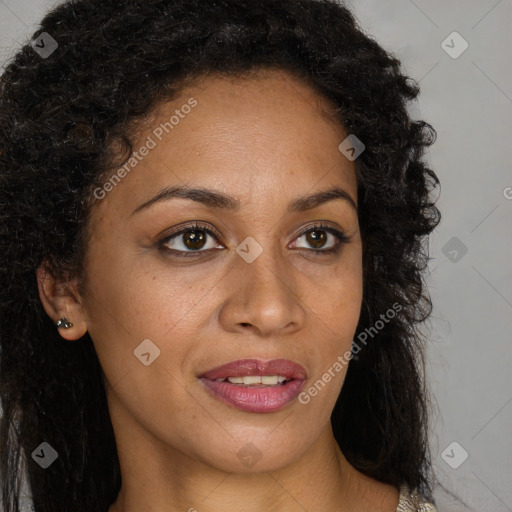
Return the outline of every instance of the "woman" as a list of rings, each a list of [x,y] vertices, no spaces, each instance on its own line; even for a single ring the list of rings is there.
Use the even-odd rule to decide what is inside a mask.
[[[360,30],[348,9],[329,0],[273,0],[246,2],[231,0],[135,0],[128,2],[81,0],[58,5],[42,20],[41,29],[5,68],[0,90],[1,262],[1,464],[4,511],[13,512],[20,493],[15,483],[25,469],[36,511],[217,511],[229,506],[244,510],[433,511],[432,474],[428,444],[429,395],[424,384],[424,343],[417,326],[430,315],[431,303],[422,278],[428,259],[425,241],[441,218],[430,196],[439,181],[421,158],[436,136],[432,126],[409,118],[406,103],[417,96],[419,87],[400,72],[400,62]]]

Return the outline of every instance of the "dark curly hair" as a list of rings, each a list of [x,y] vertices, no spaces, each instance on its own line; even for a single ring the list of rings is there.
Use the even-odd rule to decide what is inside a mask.
[[[352,361],[331,419],[336,440],[350,464],[370,477],[399,487],[404,482],[431,497],[433,480],[428,439],[431,400],[425,380],[425,337],[419,328],[433,310],[423,277],[428,261],[428,236],[441,220],[431,194],[440,181],[423,160],[426,148],[434,142],[437,133],[428,123],[411,119],[406,105],[419,94],[418,83],[401,73],[400,61],[362,31],[350,10],[332,0],[71,0],[50,10],[32,40],[47,31],[59,46],[47,59],[39,56],[29,42],[9,62],[0,80],[0,396],[3,409],[0,437],[3,506],[6,512],[18,512],[19,482],[25,470],[37,512],[104,511],[115,501],[121,485],[120,467],[106,399],[102,370],[88,333],[78,343],[64,344],[51,319],[45,314],[37,292],[36,271],[45,261],[52,276],[81,276],[89,235],[88,224],[94,205],[90,193],[119,163],[112,148],[122,146],[127,160],[132,147],[133,126],[165,100],[173,99],[187,83],[207,74],[241,77],[259,69],[285,69],[338,106],[335,114],[348,133],[356,135],[366,147],[355,163],[358,187],[359,221],[363,243],[363,305],[356,336],[373,325],[394,302],[402,309]],[[43,470],[31,460],[31,453],[45,439],[60,455],[50,469]]]

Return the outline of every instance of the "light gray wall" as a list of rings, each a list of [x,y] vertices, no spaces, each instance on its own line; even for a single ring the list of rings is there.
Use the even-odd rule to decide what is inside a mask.
[[[397,54],[409,76],[419,81],[422,91],[418,104],[412,107],[413,115],[432,123],[439,137],[428,153],[428,161],[441,180],[442,190],[438,204],[444,218],[431,239],[431,274],[428,281],[434,308],[429,330],[430,341],[428,370],[430,385],[438,404],[438,411],[433,420],[432,446],[435,468],[442,483],[478,512],[512,512],[512,356],[512,270],[511,255],[512,175],[511,171],[512,141],[512,0],[463,1],[417,0],[353,0],[348,2],[362,26],[385,48]],[[44,12],[56,2],[46,0],[0,0],[0,62],[4,63],[33,32]],[[437,495],[439,512],[458,511],[440,491]]]
[[[512,345],[512,261],[512,172],[512,58],[512,3],[508,0],[472,1],[352,0],[352,5],[360,22],[384,47],[397,53],[409,75],[419,81],[422,91],[419,102],[420,117],[431,123],[438,132],[438,140],[430,149],[429,162],[441,180],[442,190],[438,204],[443,214],[443,220],[432,238],[430,290],[434,305],[429,356],[429,374],[439,409],[432,446],[439,478],[469,505],[478,511],[512,511]],[[467,41],[468,49],[454,59],[440,45],[455,30]],[[446,44],[451,52],[464,47],[456,36],[450,36]],[[464,457],[464,449],[469,456],[457,469],[451,468]],[[450,447],[456,441],[460,446]]]
[[[512,261],[512,175],[511,171],[512,151],[512,2],[508,0],[465,1],[417,0],[352,0],[351,4],[362,25],[387,49],[397,53],[409,75],[420,82],[422,92],[419,99],[420,117],[431,123],[438,132],[437,142],[430,148],[429,162],[440,178],[442,189],[438,204],[444,218],[432,238],[429,287],[434,306],[430,331],[429,370],[431,386],[439,406],[432,444],[436,470],[443,483],[477,511],[499,512],[512,511]],[[440,44],[454,31],[467,41],[468,47],[458,58],[452,58]],[[443,46],[451,53],[464,48],[463,40],[451,35]],[[457,468],[451,468],[463,459],[464,449],[469,457]],[[443,510],[458,510],[447,505]]]

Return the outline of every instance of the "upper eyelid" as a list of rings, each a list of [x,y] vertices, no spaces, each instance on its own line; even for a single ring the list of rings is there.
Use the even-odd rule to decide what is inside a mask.
[[[218,238],[222,238],[222,235],[214,228],[208,224],[204,224],[198,221],[185,225],[168,235],[163,238],[160,243],[163,243],[176,237],[188,231],[190,231],[197,227],[197,228],[201,229]]]
[[[222,238],[222,235],[218,234],[216,229],[209,224],[196,221],[182,227],[175,232],[163,238],[159,243],[159,245],[164,245],[169,241],[195,228],[201,229],[213,236],[220,242],[219,238]],[[343,241],[347,241],[349,238],[343,229],[328,225],[326,221],[321,221],[321,220],[303,229],[295,236],[294,240],[304,235],[308,232],[316,228],[325,230],[339,239],[339,243],[343,243]],[[190,252],[206,252],[198,250]],[[322,252],[320,249],[318,252]],[[185,252],[184,250],[179,252]]]

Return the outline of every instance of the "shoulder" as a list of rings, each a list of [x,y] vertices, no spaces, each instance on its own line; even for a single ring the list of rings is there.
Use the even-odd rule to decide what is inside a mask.
[[[372,478],[362,473],[357,470],[353,469],[353,473],[351,477],[351,484],[354,495],[354,499],[353,504],[358,503],[358,510],[371,511],[378,511],[396,512],[397,503],[399,503],[399,489],[392,485]]]
[[[437,512],[437,509],[433,503],[427,500],[419,493],[417,489],[410,489],[407,484],[401,484],[398,505],[396,512]]]

